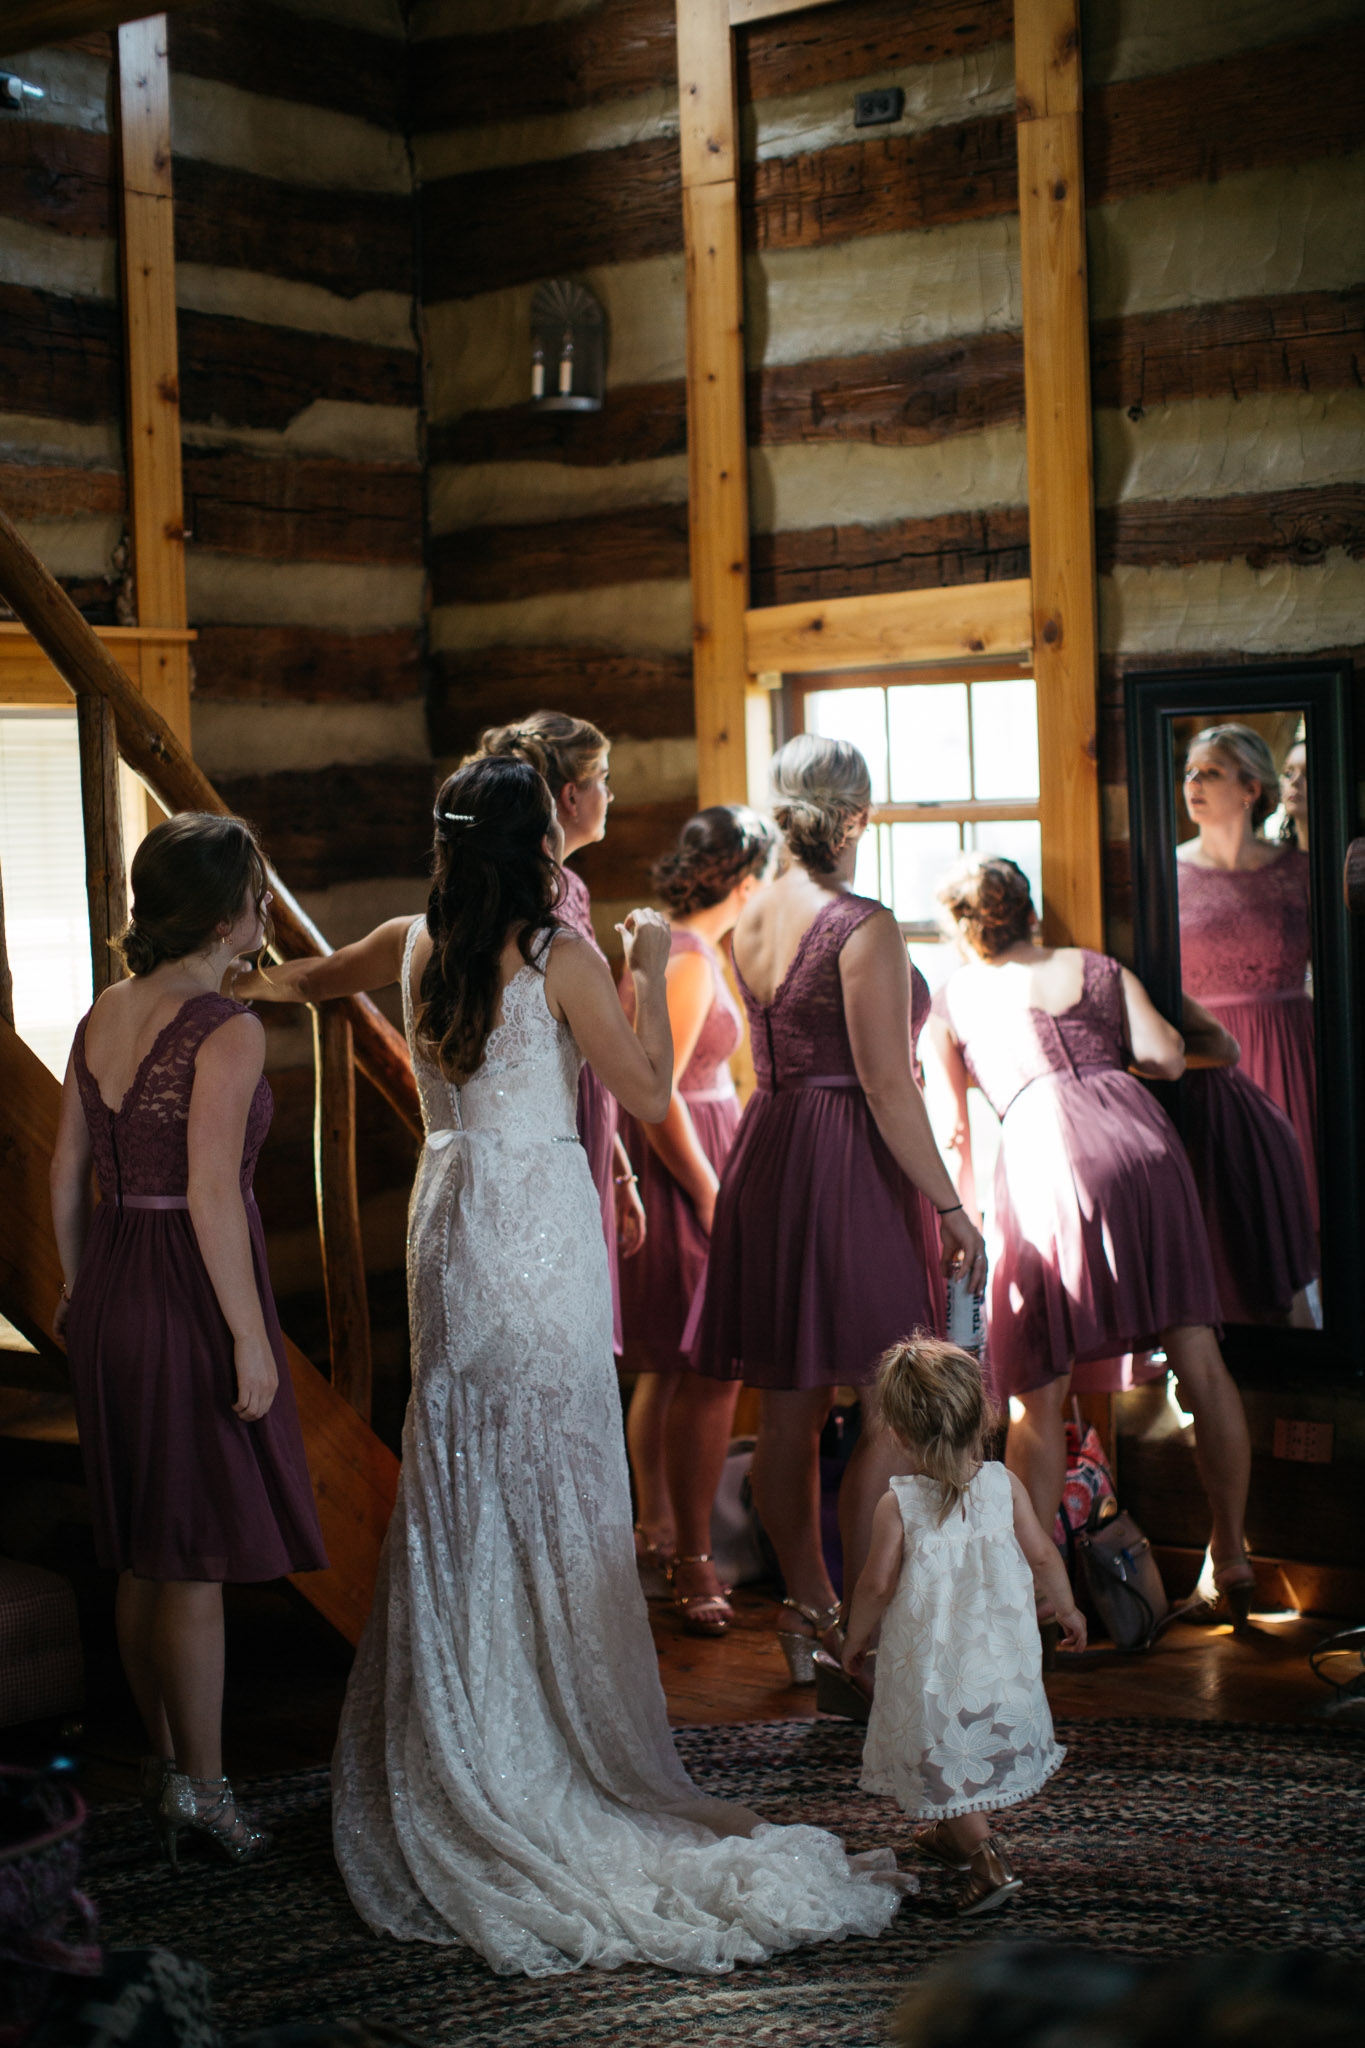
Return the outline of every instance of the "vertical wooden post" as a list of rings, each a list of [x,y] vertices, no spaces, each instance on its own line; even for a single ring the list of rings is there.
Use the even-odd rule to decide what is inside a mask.
[[[739,218],[736,80],[728,0],[678,0],[677,14],[684,233],[687,276],[687,383],[690,557],[699,802],[703,805],[747,800],[744,617],[748,601],[747,453],[744,416],[743,310]]]
[[[14,1025],[13,982],[8,957],[5,930],[3,891],[3,879],[0,875],[0,1019],[12,1029]]]
[[[110,949],[110,942],[122,931],[127,919],[127,894],[118,770],[119,758],[116,719],[112,704],[102,697],[82,693],[76,701],[92,969],[92,994],[96,997],[121,975]]]
[[[1078,0],[1015,0],[1015,36],[1029,514],[1040,757],[1046,765],[1041,790],[1043,893],[1047,934],[1053,942],[1103,946],[1097,751],[1097,632],[1087,284],[1081,125],[1082,95]]]
[[[154,15],[120,27],[117,40],[122,203],[121,253],[127,377],[128,464],[138,624],[185,628],[187,619],[175,291],[169,79],[165,15]],[[176,643],[143,660],[142,690],[186,747],[190,742],[188,647]]]
[[[370,1335],[355,1163],[355,1099],[353,1030],[344,1006],[328,1003],[314,1010],[315,1084],[315,1170],[333,1386],[367,1422],[371,1409],[372,1377]]]

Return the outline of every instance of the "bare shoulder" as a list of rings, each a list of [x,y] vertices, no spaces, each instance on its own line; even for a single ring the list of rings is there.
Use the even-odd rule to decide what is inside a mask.
[[[266,1045],[265,1029],[261,1019],[249,1010],[242,1010],[227,1018],[207,1034],[196,1055],[196,1072],[202,1074],[227,1076],[228,1072],[253,1070],[256,1076],[263,1070]]]

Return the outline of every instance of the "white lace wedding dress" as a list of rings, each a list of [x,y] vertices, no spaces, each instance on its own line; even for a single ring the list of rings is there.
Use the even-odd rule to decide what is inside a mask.
[[[351,1899],[369,1925],[401,1938],[468,1943],[499,1972],[535,1975],[644,1961],[683,1971],[722,1972],[802,1942],[881,1932],[898,1904],[891,1852],[850,1859],[824,1830],[766,1825],[747,1809],[706,1798],[683,1770],[671,1739],[635,1563],[600,1209],[574,1125],[579,1055],[569,1030],[548,1011],[541,971],[526,966],[509,983],[481,1068],[458,1089],[416,1053],[408,988],[414,924],[404,953],[404,1006],[427,1132],[411,1206],[408,1247],[414,1385],[404,1428],[402,1477],[370,1617],[348,1687],[334,1763],[334,1842]]]

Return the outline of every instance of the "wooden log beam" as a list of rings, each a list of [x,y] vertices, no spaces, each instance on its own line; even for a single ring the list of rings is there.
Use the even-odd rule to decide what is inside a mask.
[[[356,1120],[353,1029],[343,1005],[327,1002],[313,1012],[315,1089],[314,1156],[318,1224],[321,1241],[333,1388],[368,1422],[372,1390],[371,1346],[356,1171]]]
[[[94,0],[8,0],[0,20],[0,55],[22,52],[104,29],[110,29],[137,18],[145,9],[145,0]],[[204,4],[204,0],[163,0],[164,11]]]
[[[324,560],[361,563],[420,561],[422,553],[422,479],[417,466],[258,455],[226,451],[190,454],[183,464],[186,524],[197,546],[277,560]]]
[[[418,631],[398,629],[362,634],[308,627],[228,626],[198,627],[195,651],[195,695],[198,700],[249,702],[407,702],[423,694],[422,645]]]
[[[179,261],[250,271],[317,285],[349,299],[369,290],[412,294],[414,278],[412,200],[406,195],[337,190],[273,178],[180,155],[174,160],[176,252]]]
[[[48,656],[76,697],[92,692],[109,700],[116,714],[120,754],[165,808],[225,813],[228,808],[164,718],[138,692],[4,513],[0,510],[0,595]],[[350,999],[361,1068],[413,1131],[420,1135],[423,1124],[405,1042],[367,997]],[[277,954],[282,958],[325,956],[332,949],[272,869]]]
[[[232,6],[198,6],[169,23],[169,53],[174,75],[219,80],[239,89],[245,84],[284,102],[328,108],[394,131],[403,128],[408,50],[402,37],[369,32],[333,17],[320,32],[317,17],[263,0],[233,0]]]
[[[837,9],[799,10],[790,17],[736,26],[740,103],[786,95],[912,65],[926,65],[967,54],[1010,39],[1013,32],[1011,0],[914,0],[843,0]]]
[[[457,655],[434,655],[428,711],[435,753],[443,757],[473,751],[483,728],[524,718],[533,708],[573,706],[610,738],[646,740],[692,736],[695,716],[690,660],[683,656],[623,654],[587,644],[549,647],[493,647]]]
[[[1016,655],[1026,663],[1032,646],[1031,586],[1022,579],[943,589],[932,588],[750,610],[745,621],[747,664],[750,673],[790,673]]]
[[[1081,110],[1082,94],[1078,0],[1017,0],[1015,48],[1019,122],[1020,220],[1033,644],[1042,775],[1042,887],[1045,928],[1053,941],[1102,949],[1104,935],[1096,736],[1097,614]]]
[[[1006,507],[979,512],[955,513],[870,526],[851,525],[796,529],[752,538],[752,594],[754,608],[824,603],[828,600],[1028,579],[1029,571],[1028,526],[1025,508]]]
[[[124,854],[118,770],[119,755],[116,718],[112,704],[104,696],[79,695],[76,702],[93,994],[96,998],[113,982],[123,977],[110,946],[127,923],[127,879]]]
[[[429,886],[424,873],[430,851],[434,786],[431,768],[424,761],[378,761],[219,776],[219,794],[237,813],[254,821],[278,866],[288,872],[300,889],[321,889],[384,877],[410,880],[414,910],[424,904]]]
[[[433,603],[442,604],[524,599],[543,591],[599,587],[656,579],[678,579],[688,575],[688,508],[684,505],[662,505],[554,522],[464,528],[437,535],[429,545]]]

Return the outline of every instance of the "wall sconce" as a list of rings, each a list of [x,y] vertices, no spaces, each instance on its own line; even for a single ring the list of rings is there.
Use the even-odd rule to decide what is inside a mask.
[[[605,316],[602,306],[586,288],[562,279],[540,284],[532,301],[531,399],[534,404],[545,410],[588,411],[601,409],[605,387]]]
[[[22,79],[16,74],[0,71],[0,109],[12,110],[22,108],[27,100],[39,100],[45,97],[45,90]]]

